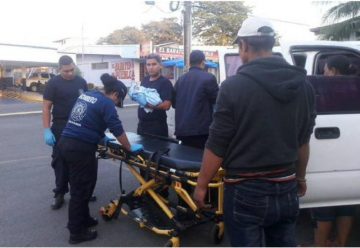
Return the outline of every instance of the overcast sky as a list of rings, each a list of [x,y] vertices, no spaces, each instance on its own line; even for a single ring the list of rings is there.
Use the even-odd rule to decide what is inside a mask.
[[[155,6],[147,6],[144,1],[136,0],[55,0],[1,0],[2,5],[0,17],[1,29],[0,42],[9,42],[26,44],[49,45],[52,41],[68,37],[81,37],[83,28],[83,35],[88,43],[94,42],[100,37],[105,36],[114,30],[128,25],[139,27],[143,24],[153,20],[160,20],[167,17],[180,17],[181,11],[171,12],[169,9],[169,1],[157,1]],[[329,6],[322,4],[315,4],[311,1],[301,0],[282,1],[276,0],[269,1],[263,0],[244,1],[249,6],[253,7],[253,15],[268,18],[272,21],[280,36],[285,40],[310,40],[317,39],[308,29],[321,25],[321,15]]]

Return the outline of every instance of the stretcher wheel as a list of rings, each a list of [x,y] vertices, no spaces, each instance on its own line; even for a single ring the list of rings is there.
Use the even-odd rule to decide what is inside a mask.
[[[109,221],[116,217],[116,212],[118,204],[119,204],[117,200],[113,200],[105,207],[101,207],[100,210],[100,214],[102,217],[104,221]]]
[[[173,237],[169,240],[168,240],[164,246],[165,247],[179,247],[180,245],[180,239],[177,237]]]
[[[222,222],[219,223],[213,226],[211,233],[213,240],[214,244],[220,244],[222,241],[224,237],[224,223]]]

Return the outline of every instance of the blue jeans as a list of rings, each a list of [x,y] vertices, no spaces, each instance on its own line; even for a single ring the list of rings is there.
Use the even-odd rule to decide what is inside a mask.
[[[297,245],[295,235],[296,221],[299,211],[299,202],[297,194],[297,185],[296,181],[276,183],[263,180],[249,180],[236,184],[225,184],[224,207],[224,214],[225,228],[228,234],[232,246],[242,247],[247,246],[275,246],[279,247],[283,246],[292,247]]]

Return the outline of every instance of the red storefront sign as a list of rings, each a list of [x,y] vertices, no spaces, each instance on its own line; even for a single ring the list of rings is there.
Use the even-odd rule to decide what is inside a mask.
[[[184,51],[183,49],[168,47],[156,47],[155,52],[164,60],[180,59],[184,57]],[[217,51],[203,51],[205,55],[206,59],[214,62],[218,62],[219,59]]]
[[[112,64],[113,74],[117,79],[122,80],[134,80],[134,62],[131,60],[123,60],[125,61],[113,62]]]

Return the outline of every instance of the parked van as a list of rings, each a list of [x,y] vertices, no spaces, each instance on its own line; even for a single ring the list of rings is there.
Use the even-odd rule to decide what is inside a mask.
[[[282,56],[291,64],[306,69],[309,80],[315,89],[317,116],[315,129],[310,142],[311,152],[307,172],[308,191],[305,197],[301,198],[301,208],[360,204],[360,148],[360,77],[356,75],[329,77],[323,76],[323,70],[326,59],[333,55],[343,55],[348,57],[354,66],[360,68],[360,42],[347,42],[315,41],[311,42],[287,44],[274,49],[274,55]],[[227,77],[235,74],[237,69],[242,63],[238,53],[238,49],[219,51],[220,78],[223,82]]]

